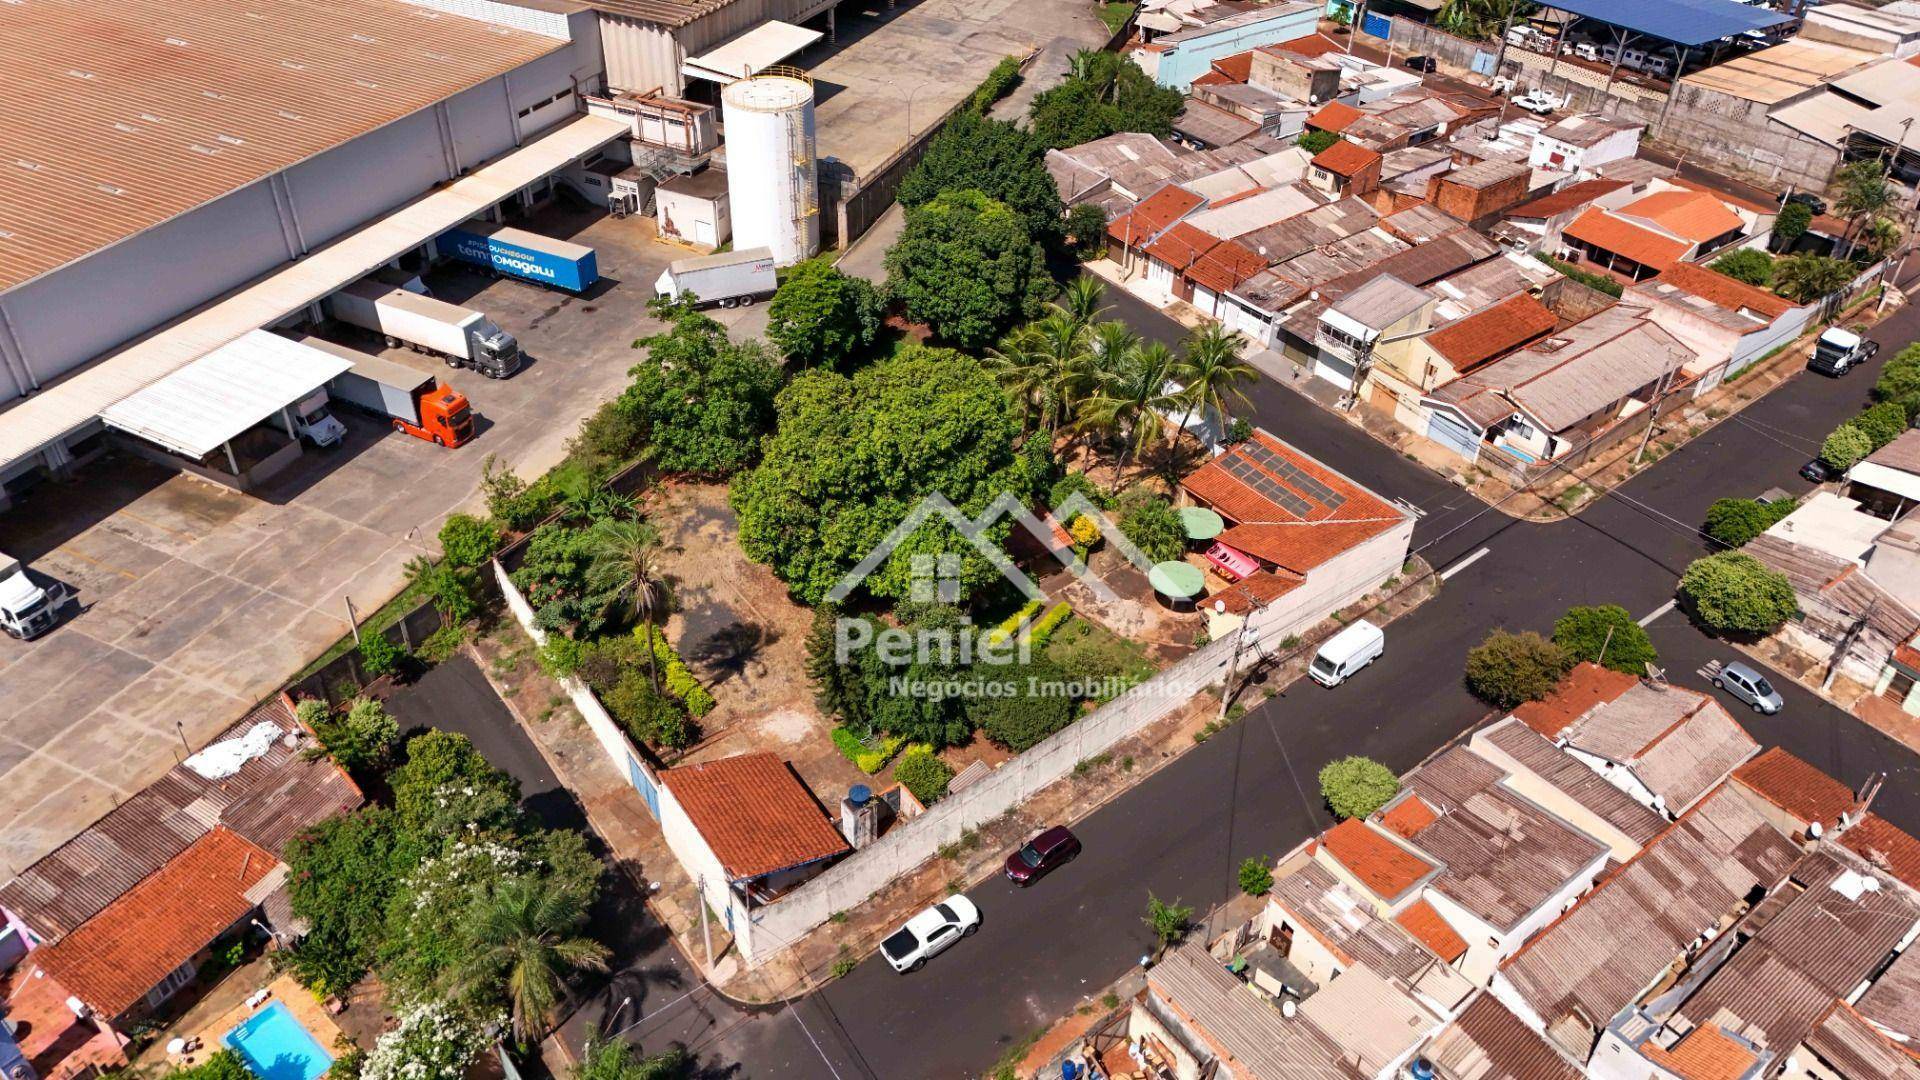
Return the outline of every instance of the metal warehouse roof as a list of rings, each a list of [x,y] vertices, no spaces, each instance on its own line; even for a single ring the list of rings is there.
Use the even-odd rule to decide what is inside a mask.
[[[758,73],[786,59],[822,38],[822,32],[778,21],[769,21],[700,56],[687,58],[682,65],[682,74],[716,82],[725,85]]]
[[[244,431],[307,396],[354,365],[333,353],[307,347],[263,330],[254,330],[103,410],[102,418],[107,424],[195,460],[208,455]]]
[[[8,58],[7,94],[0,96],[0,172],[0,290],[10,288],[566,46],[566,42],[393,0],[176,0],[31,0],[11,5],[0,25],[0,54]]]
[[[38,452],[50,442],[84,427],[111,405],[248,332],[270,324],[335,291],[405,251],[477,215],[523,187],[629,132],[627,124],[608,118],[582,117],[498,160],[277,271],[0,412],[0,468]]]
[[[1733,0],[1552,0],[1544,6],[1685,46],[1697,46],[1750,30],[1758,30],[1792,21],[1791,15],[1744,5]]]

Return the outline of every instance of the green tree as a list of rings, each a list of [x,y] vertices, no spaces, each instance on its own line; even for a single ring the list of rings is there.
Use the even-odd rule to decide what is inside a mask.
[[[230,1049],[223,1048],[213,1052],[203,1061],[195,1065],[176,1067],[166,1072],[162,1080],[253,1080],[253,1075],[236,1052]]]
[[[618,607],[638,624],[650,627],[669,602],[669,590],[664,568],[662,546],[656,529],[639,520],[607,518],[594,523],[589,532],[590,559],[586,574],[590,588],[610,605]],[[659,689],[659,672],[652,649],[646,651],[652,688]]]
[[[1496,707],[1510,709],[1524,702],[1544,699],[1553,691],[1571,668],[1574,661],[1563,648],[1533,632],[1512,633],[1498,628],[1467,654],[1465,674],[1469,688],[1478,696]]]
[[[914,747],[902,755],[894,764],[894,778],[923,804],[930,805],[945,795],[949,783],[954,775],[952,768],[929,750]]]
[[[1897,401],[1884,401],[1871,406],[1862,412],[1853,422],[1864,433],[1868,436],[1876,450],[1894,440],[1908,428],[1909,420],[1905,405]]]
[[[1714,502],[1708,509],[1703,529],[1708,536],[1728,548],[1738,548],[1749,542],[1795,509],[1796,503],[1790,499],[1780,499],[1765,505],[1754,499],[1740,498],[1722,498]]]
[[[1837,427],[1821,444],[1820,458],[1835,470],[1845,471],[1874,451],[1873,439],[1854,421],[1850,420]]]
[[[1825,299],[1847,287],[1858,273],[1858,268],[1849,261],[1805,253],[1782,257],[1775,262],[1772,286],[1776,293],[1797,304],[1806,304]]]
[[[998,348],[989,350],[983,362],[1022,410],[1024,425],[1037,429],[1050,444],[1094,380],[1092,342],[1088,327],[1066,313],[1058,311],[1014,329]]]
[[[1016,321],[1037,315],[1055,286],[1047,273],[1044,248],[1014,210],[977,190],[948,191],[907,212],[904,233],[885,256],[890,291],[901,303],[907,318],[927,324],[939,338],[964,348],[982,348],[999,337]]]
[[[1774,260],[1766,252],[1752,248],[1741,248],[1715,259],[1708,267],[1721,274],[1751,285],[1766,287],[1772,280],[1774,269]]]
[[[356,650],[362,669],[371,680],[400,673],[406,659],[406,653],[386,636],[385,632],[368,629],[363,632]]]
[[[458,568],[476,568],[488,561],[499,548],[504,538],[503,532],[497,523],[462,513],[450,515],[437,534],[442,547],[444,562]]]
[[[654,461],[666,472],[726,476],[750,464],[773,419],[773,401],[785,378],[780,366],[760,342],[731,343],[721,325],[696,311],[680,309],[669,331],[636,341],[634,346],[648,350],[648,360],[631,369],[632,382],[616,402],[644,434],[642,441],[651,449]]]
[[[1108,217],[1104,209],[1096,203],[1086,202],[1074,206],[1068,211],[1065,228],[1066,238],[1083,262],[1098,258],[1106,252]]]
[[[1074,146],[1119,132],[1142,132],[1163,137],[1171,135],[1173,120],[1185,105],[1181,92],[1160,86],[1126,56],[1097,50],[1083,50],[1071,61],[1068,79],[1035,97],[1029,111],[1028,124],[1036,139],[1051,149]]]
[[[976,666],[975,675],[986,685],[998,683],[1000,692],[986,691],[966,700],[970,720],[993,741],[1019,754],[1072,723],[1079,711],[1073,699],[1051,688],[1065,684],[1066,674],[1046,659],[1036,658],[1026,664]]]
[[[336,717],[321,701],[303,701],[299,707],[299,718],[313,729],[325,750],[345,769],[362,773],[382,766],[399,736],[398,723],[377,699],[355,698],[344,717]]]
[[[1151,929],[1160,948],[1164,950],[1181,940],[1191,928],[1194,909],[1190,906],[1180,905],[1177,899],[1171,904],[1162,901],[1149,892],[1146,916],[1144,920]]]
[[[1718,634],[1741,637],[1759,637],[1772,632],[1798,612],[1797,599],[1788,578],[1743,552],[1721,552],[1693,561],[1682,575],[1679,588],[1681,598],[1705,627]]]
[[[384,808],[373,808],[325,819],[293,837],[282,856],[290,869],[287,877],[291,909],[309,928],[288,955],[287,965],[302,984],[322,994],[340,994],[360,979],[371,966],[383,936],[388,900],[412,858],[400,837],[397,814]]]
[[[1885,257],[1896,250],[1906,233],[1894,219],[1884,216],[1875,216],[1868,220],[1860,229],[1857,240],[1860,246],[1868,255],[1870,260],[1877,260]]]
[[[1787,202],[1781,206],[1774,222],[1770,246],[1777,252],[1789,252],[1809,228],[1813,215],[1810,207],[1801,202]]]
[[[1562,648],[1575,662],[1592,661],[1614,670],[1630,674],[1644,674],[1646,666],[1657,662],[1658,654],[1647,633],[1625,609],[1617,605],[1572,607],[1556,621],[1551,641]]]
[[[1250,896],[1265,896],[1271,889],[1274,882],[1273,873],[1268,861],[1254,856],[1249,856],[1241,862],[1237,872],[1238,882],[1243,893]]]
[[[1902,405],[1910,421],[1920,413],[1920,346],[1909,345],[1885,363],[1871,393],[1874,400],[1880,402],[1897,402]]]
[[[1385,765],[1364,756],[1348,756],[1328,763],[1320,770],[1318,777],[1323,798],[1336,817],[1344,818],[1365,818],[1384,806],[1399,791],[1399,780]]]
[[[1259,381],[1257,369],[1240,358],[1244,340],[1220,323],[1210,321],[1190,334],[1184,344],[1184,354],[1174,366],[1173,377],[1181,386],[1181,400],[1188,410],[1179,427],[1184,430],[1194,414],[1214,413],[1224,430],[1230,419],[1227,406],[1229,398],[1247,401],[1241,386]]]
[[[1874,219],[1897,207],[1898,192],[1888,180],[1885,163],[1877,159],[1865,159],[1845,165],[1835,174],[1833,187],[1837,194],[1834,204],[1835,212],[1849,221],[1849,243]]]
[[[1105,302],[1105,283],[1096,277],[1082,273],[1069,279],[1058,297],[1050,303],[1051,309],[1062,315],[1081,328],[1092,330],[1100,317],[1107,309]]]
[[[1003,492],[1025,501],[1036,493],[1040,477],[1032,460],[1015,451],[1019,427],[1011,402],[977,361],[960,354],[917,345],[848,376],[820,369],[801,374],[779,397],[779,424],[758,467],[735,481],[731,497],[739,516],[740,544],[749,557],[770,566],[804,603],[819,604],[836,582],[875,549],[926,495],[940,493],[968,516],[981,514]],[[962,587],[973,588],[998,580],[998,571],[942,520],[930,520],[898,546],[862,585],[876,596],[899,598],[908,595],[915,555],[959,554]],[[1003,542],[1012,526],[1004,520],[984,533],[989,542]]]
[[[675,1047],[643,1058],[631,1043],[622,1038],[593,1036],[588,1039],[580,1061],[573,1069],[571,1080],[683,1080],[692,1070],[692,1061],[684,1050]]]
[[[477,615],[480,610],[478,574],[469,567],[457,566],[448,560],[435,563],[422,555],[415,555],[404,566],[409,587],[429,599],[440,613],[445,624],[458,625]]]
[[[1186,528],[1174,507],[1164,498],[1141,492],[1124,497],[1120,507],[1119,528],[1129,541],[1155,563],[1178,560],[1186,550]]]
[[[1296,141],[1298,146],[1309,154],[1316,156],[1342,140],[1337,133],[1316,129],[1302,131]]]
[[[484,947],[474,954],[461,978],[468,985],[504,977],[515,1036],[523,1042],[536,1042],[547,1033],[562,977],[572,970],[606,972],[610,950],[598,942],[577,932],[585,922],[592,897],[529,878],[517,878],[504,883],[480,914],[475,937]]]
[[[1046,145],[1013,123],[990,119],[978,113],[965,110],[951,118],[929,144],[926,153],[902,181],[896,197],[905,209],[915,210],[947,192],[974,189],[1013,209],[1024,222],[1028,236],[1046,242],[1059,234],[1065,212],[1058,190],[1045,166]]]
[[[805,671],[814,688],[815,700],[823,715],[838,720],[853,731],[864,734],[872,732],[872,719],[866,703],[866,684],[860,665],[851,659],[843,664],[837,655],[839,644],[838,628],[844,615],[836,604],[823,604],[816,608],[806,645]],[[869,638],[878,628],[873,622],[867,621]]]
[[[1080,425],[1119,436],[1123,447],[1122,464],[1133,462],[1164,437],[1163,417],[1182,407],[1182,400],[1166,388],[1177,366],[1172,352],[1163,344],[1129,342],[1126,348],[1112,351],[1111,358],[1099,364],[1089,393],[1080,405]]]
[[[1506,27],[1512,25],[1513,21],[1537,10],[1537,5],[1530,0],[1446,0],[1434,20],[1435,25],[1457,36],[1488,41],[1496,40]]]
[[[390,775],[389,781],[400,832],[407,837],[442,837],[468,827],[507,827],[519,818],[520,786],[514,778],[489,764],[465,735],[435,730],[413,737],[405,745],[405,762]]]
[[[866,280],[844,274],[823,259],[812,259],[791,268],[781,283],[768,310],[767,338],[795,365],[849,367],[865,358],[877,342],[885,310],[876,289]]]

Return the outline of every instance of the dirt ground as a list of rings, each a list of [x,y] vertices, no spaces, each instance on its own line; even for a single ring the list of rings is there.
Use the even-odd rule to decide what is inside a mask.
[[[790,598],[785,585],[766,567],[748,559],[739,548],[737,520],[723,484],[672,483],[651,494],[645,509],[665,543],[664,567],[673,584],[675,609],[665,628],[685,661],[718,702],[715,709],[701,720],[702,740],[686,754],[685,761],[706,761],[758,750],[773,751],[789,761],[825,805],[832,805],[850,785],[871,781],[839,753],[829,738],[830,726],[815,704],[805,669],[807,639],[814,613]]]

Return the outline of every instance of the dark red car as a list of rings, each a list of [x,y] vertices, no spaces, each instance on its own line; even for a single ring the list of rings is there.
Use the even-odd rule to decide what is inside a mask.
[[[1027,886],[1075,857],[1081,852],[1081,843],[1065,826],[1054,826],[1045,830],[1006,858],[1004,869],[1007,877],[1018,886]]]

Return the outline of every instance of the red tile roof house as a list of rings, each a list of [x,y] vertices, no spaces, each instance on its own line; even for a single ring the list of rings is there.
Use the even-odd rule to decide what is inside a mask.
[[[853,849],[794,770],[775,753],[757,752],[668,769],[660,774],[658,818],[667,843],[747,961],[783,948],[789,942],[755,941],[752,914],[827,869],[829,865]]]
[[[0,905],[36,946],[16,974],[10,1007],[17,1018],[38,1008],[47,1044],[38,1048],[43,1076],[62,1075],[62,1057],[89,1040],[81,1028],[98,1027],[105,1035],[162,1007],[194,981],[196,970],[216,943],[259,923],[283,941],[305,931],[288,909],[280,850],[299,830],[362,804],[362,792],[329,759],[306,757],[310,735],[294,718],[291,701],[281,694],[226,730],[218,739],[0,887]],[[87,1006],[91,1019],[78,1022],[64,1004],[69,995]]]
[[[1400,572],[1406,560],[1413,528],[1414,515],[1258,428],[1250,437],[1186,477],[1182,487],[1194,502],[1219,512],[1229,525],[1206,556],[1215,577],[1234,583],[1211,597],[1239,617],[1257,609],[1256,622],[1273,640],[1307,629],[1339,607],[1356,600]]]
[[[1683,369],[1695,379],[1695,396],[1717,387],[1726,377],[1740,371],[1778,347],[1795,339],[1811,324],[1819,305],[1797,306],[1767,290],[1744,283],[1697,264],[1679,262],[1654,278],[1629,288],[1622,299],[1648,307],[1649,318],[1696,355]]]
[[[1146,261],[1145,250],[1181,220],[1204,207],[1208,201],[1198,194],[1170,183],[1143,199],[1131,210],[1109,221],[1106,234],[1119,249],[1112,256],[1127,274],[1135,273]],[[1164,291],[1171,292],[1171,280],[1164,287]]]
[[[1574,257],[1630,283],[1659,274],[1682,262],[1694,260],[1727,246],[1748,231],[1748,223],[1734,209],[1707,192],[1688,190],[1660,190],[1612,210],[1598,206],[1590,207],[1562,231],[1563,257]]]

